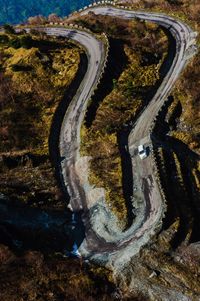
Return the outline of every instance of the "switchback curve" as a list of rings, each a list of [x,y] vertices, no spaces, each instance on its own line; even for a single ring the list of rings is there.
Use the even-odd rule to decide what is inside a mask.
[[[83,45],[86,50],[88,58],[88,69],[80,86],[76,94],[66,112],[62,125],[60,136],[60,142],[59,146],[61,162],[60,169],[66,187],[71,198],[70,205],[73,211],[84,210],[85,214],[86,238],[80,248],[81,255],[109,264],[116,264],[120,267],[139,251],[142,246],[148,242],[161,226],[166,207],[165,199],[157,177],[155,171],[155,167],[152,153],[142,162],[138,156],[133,155],[135,150],[139,144],[151,145],[151,138],[150,133],[156,116],[158,112],[163,105],[169,93],[188,60],[195,52],[195,40],[196,34],[184,23],[166,15],[132,11],[128,9],[120,8],[109,5],[99,4],[92,7],[86,8],[79,14],[84,15],[91,11],[97,14],[122,17],[126,19],[137,18],[154,22],[168,29],[174,37],[176,41],[176,54],[170,69],[152,100],[139,117],[137,121],[134,125],[129,137],[128,148],[132,158],[133,175],[138,177],[142,187],[141,194],[141,203],[138,208],[138,215],[129,229],[125,232],[120,231],[117,225],[117,222],[110,212],[106,205],[104,193],[104,189],[95,188],[90,185],[87,178],[88,170],[88,162],[89,158],[80,156],[80,129],[88,101],[98,83],[106,62],[107,50],[105,46],[107,42],[103,42],[86,31],[82,31],[75,29],[66,29],[62,27],[53,27],[44,29],[49,35],[62,35],[71,38]]]

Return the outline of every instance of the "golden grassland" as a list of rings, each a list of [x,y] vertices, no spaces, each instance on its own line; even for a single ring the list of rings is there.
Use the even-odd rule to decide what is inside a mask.
[[[62,195],[57,185],[49,158],[49,145],[48,141],[53,118],[56,109],[59,103],[63,98],[65,92],[74,78],[79,67],[81,49],[71,43],[64,40],[52,38],[48,38],[44,35],[37,33],[31,36],[23,34],[4,34],[0,35],[0,108],[0,156],[13,158],[19,162],[13,165],[7,165],[7,159],[1,160],[0,165],[2,171],[0,178],[1,192],[11,197],[19,199],[25,202],[40,203],[46,206],[62,206]],[[31,41],[32,45],[20,43],[25,40]],[[35,163],[32,162],[31,156],[36,156]]]
[[[12,97],[6,97],[1,102],[1,138],[0,151],[3,152],[14,150],[22,150],[25,148],[40,154],[48,154],[48,139],[52,118],[59,102],[62,98],[65,90],[69,85],[73,79],[78,69],[79,61],[79,51],[77,47],[65,44],[61,42],[55,47],[55,41],[52,41],[52,49],[46,49],[34,47],[28,49],[21,47],[16,49],[3,44],[1,47],[1,54],[4,58],[1,67],[4,76],[7,80],[12,93]]]

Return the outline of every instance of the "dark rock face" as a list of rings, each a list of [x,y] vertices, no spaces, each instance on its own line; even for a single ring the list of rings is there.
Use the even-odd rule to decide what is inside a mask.
[[[26,249],[31,249],[40,250],[44,252],[50,252],[54,251],[69,252],[72,250],[75,243],[79,247],[84,237],[84,227],[81,220],[81,213],[74,213],[72,219],[72,213],[68,210],[57,211],[47,210],[43,210],[36,208],[32,208],[28,206],[24,205],[19,202],[10,200],[1,195],[0,198],[0,230],[1,234],[0,238],[0,242],[8,245],[12,248],[19,251]]]

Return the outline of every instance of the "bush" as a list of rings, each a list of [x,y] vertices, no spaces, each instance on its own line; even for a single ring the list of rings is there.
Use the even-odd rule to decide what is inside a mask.
[[[14,48],[17,49],[21,47],[21,43],[19,38],[16,37],[16,38],[10,40],[9,42],[9,46]]]
[[[33,47],[33,43],[34,43],[33,39],[29,36],[22,36],[22,38],[20,40],[21,47],[28,49],[32,47]]]
[[[8,43],[9,39],[7,35],[2,35],[4,34],[0,35],[0,43],[3,44],[4,44]]]
[[[15,34],[15,30],[14,30],[13,26],[9,25],[10,24],[5,24],[4,27],[5,32],[9,34]]]

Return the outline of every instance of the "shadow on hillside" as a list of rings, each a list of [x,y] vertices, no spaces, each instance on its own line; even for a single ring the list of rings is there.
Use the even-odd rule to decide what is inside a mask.
[[[91,98],[91,102],[87,109],[87,111],[85,117],[85,124],[87,128],[89,128],[94,120],[99,106],[105,97],[112,91],[113,87],[113,79],[117,80],[120,76],[122,72],[126,67],[128,63],[127,57],[124,51],[123,46],[123,41],[111,38],[109,40],[110,49],[109,50],[108,60],[106,68],[100,83],[98,86],[94,96]]]
[[[179,140],[169,136],[168,135],[167,140],[168,147],[172,150],[171,151],[175,152],[178,158],[181,165],[181,171],[184,183],[183,197],[181,195],[177,200],[179,212],[183,215],[181,221],[184,226],[186,222],[184,215],[189,212],[191,215],[189,217],[188,224],[191,224],[192,230],[192,234],[190,240],[192,242],[196,242],[200,240],[200,235],[199,231],[200,227],[200,206],[199,201],[200,197],[200,193],[196,185],[193,173],[192,174],[192,169],[196,167],[200,159],[199,155],[191,150],[186,144]],[[180,241],[178,232],[173,242],[176,247]],[[185,199],[185,204],[183,204],[183,198]]]
[[[163,221],[163,229],[168,229],[178,217],[181,220],[177,231],[171,243],[173,248],[177,248],[187,237],[187,235],[191,232],[190,242],[196,242],[200,240],[200,232],[199,234],[200,222],[199,217],[200,215],[199,192],[195,182],[194,176],[191,169],[195,168],[199,160],[200,156],[188,148],[188,146],[179,140],[169,136],[164,136],[162,142],[160,139],[160,145],[163,148],[164,160],[159,163],[160,178],[167,200],[167,210],[166,215]],[[177,175],[176,170],[177,168],[173,153],[175,153],[180,163],[179,170],[179,175]],[[155,142],[154,148],[158,147],[158,142]],[[162,171],[164,166],[165,172]]]
[[[7,245],[16,251],[19,252],[23,251],[27,249],[39,250],[43,252],[50,253],[57,251],[64,252],[64,253],[73,251],[73,245],[75,244],[79,247],[83,240],[84,236],[84,227],[81,216],[81,212],[76,213],[74,219],[72,219],[72,213],[67,209],[63,211],[53,210],[43,210],[36,208],[32,208],[19,202],[12,200],[10,200],[0,197],[0,227],[1,231],[0,242]]]

